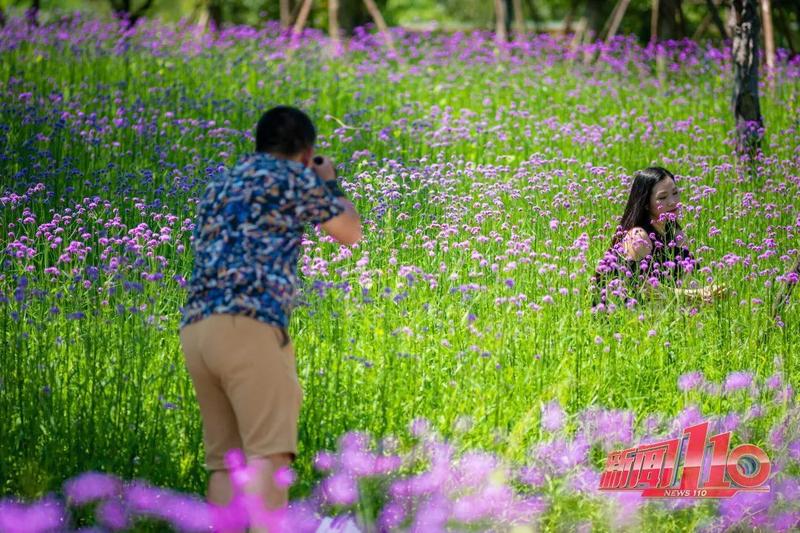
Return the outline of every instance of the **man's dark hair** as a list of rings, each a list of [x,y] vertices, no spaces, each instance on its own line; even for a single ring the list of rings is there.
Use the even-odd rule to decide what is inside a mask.
[[[296,108],[288,106],[276,106],[264,113],[258,122],[256,130],[256,151],[275,153],[291,156],[313,146],[316,139],[316,131],[310,118],[302,111]]]

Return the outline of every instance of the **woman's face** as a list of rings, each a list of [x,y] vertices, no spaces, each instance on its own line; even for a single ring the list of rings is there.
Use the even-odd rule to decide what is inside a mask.
[[[673,179],[668,176],[655,184],[650,197],[650,206],[649,206],[651,218],[655,221],[665,221],[669,219],[674,219],[678,216],[679,200],[679,191]]]

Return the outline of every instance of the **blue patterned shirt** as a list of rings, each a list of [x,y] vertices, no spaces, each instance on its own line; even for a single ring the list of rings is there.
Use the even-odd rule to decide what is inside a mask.
[[[198,206],[196,225],[193,234],[194,265],[188,286],[188,297],[182,312],[180,328],[214,313],[245,315],[286,329],[296,295],[298,258],[301,240],[306,224],[320,224],[344,212],[344,207],[315,172],[298,162],[280,159],[265,153],[243,155],[231,170],[219,174],[210,181]]]

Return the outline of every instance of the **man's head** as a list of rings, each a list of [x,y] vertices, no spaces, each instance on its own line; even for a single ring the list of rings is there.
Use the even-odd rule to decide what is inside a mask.
[[[316,137],[316,131],[312,122],[306,114],[297,108],[286,106],[276,106],[264,113],[257,124],[256,133],[256,151],[269,153],[277,157],[296,160],[308,166],[313,155],[313,150]]]

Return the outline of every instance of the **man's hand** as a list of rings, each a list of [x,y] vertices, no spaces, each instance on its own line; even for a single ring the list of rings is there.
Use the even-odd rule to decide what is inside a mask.
[[[312,160],[311,168],[324,180],[329,181],[338,179],[331,159],[325,156],[317,155]]]

